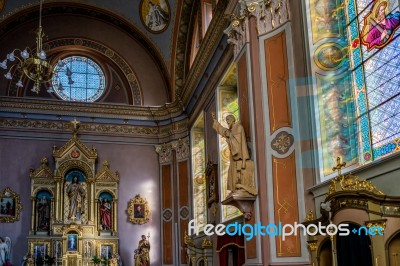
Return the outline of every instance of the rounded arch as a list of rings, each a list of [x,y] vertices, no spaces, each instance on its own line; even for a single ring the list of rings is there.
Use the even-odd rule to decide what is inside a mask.
[[[396,231],[388,238],[388,239],[385,244],[385,249],[387,258],[388,266],[396,265],[400,259],[399,257],[400,253],[400,229]]]
[[[317,251],[317,255],[318,265],[331,266],[332,264],[332,242],[330,238],[328,237],[327,237],[323,239],[320,244]]]
[[[65,182],[65,175],[66,175],[68,171],[75,169],[81,170],[86,176],[88,180],[94,178],[94,173],[93,173],[91,168],[89,165],[82,161],[73,160],[69,160],[64,162],[58,167],[56,175],[62,177]]]
[[[99,198],[102,193],[108,193],[114,198],[112,199],[117,199],[117,197],[114,192],[108,189],[102,189],[98,191],[97,190],[95,197],[97,199]]]
[[[345,236],[336,235],[336,249],[337,259],[338,265],[345,266],[361,265],[366,266],[372,266],[372,256],[371,241],[370,236],[364,235],[363,234],[359,235],[351,233],[353,229],[357,230],[361,226],[350,221],[348,229],[350,231],[350,234]]]
[[[171,101],[171,93],[168,69],[160,52],[153,42],[143,33],[134,26],[131,22],[117,14],[108,10],[88,4],[65,2],[50,2],[43,5],[43,16],[42,18],[44,31],[48,36],[53,37],[53,32],[58,32],[58,36],[70,37],[74,35],[73,31],[77,32],[76,26],[65,27],[61,33],[56,23],[51,21],[58,21],[62,17],[77,18],[83,20],[89,20],[98,26],[79,27],[79,32],[83,33],[74,36],[86,36],[88,29],[104,39],[106,35],[100,35],[106,27],[107,31],[119,36],[123,35],[126,39],[132,41],[135,45],[135,49],[125,41],[118,41],[119,37],[108,36],[107,40],[114,42],[113,47],[118,47],[120,55],[125,55],[127,51],[141,51],[137,59],[135,56],[135,71],[140,64],[143,67],[136,73],[141,86],[145,86],[142,98],[147,98],[145,105],[155,106],[162,105]],[[2,31],[0,31],[0,38],[17,39],[14,35],[10,37],[10,31],[28,26],[35,27],[38,17],[38,5],[32,5],[22,9],[3,20],[0,24]],[[25,39],[23,45],[35,46],[33,34],[31,39]],[[4,53],[16,47],[12,41],[5,48]],[[151,95],[152,90],[156,90],[161,93],[155,98]],[[150,72],[155,74],[150,77],[144,75]],[[92,30],[101,28],[102,32]],[[127,56],[131,62],[132,55]],[[130,74],[127,81],[132,82],[130,78]],[[117,42],[125,45],[116,45]],[[46,24],[46,20],[51,22]],[[133,53],[138,54],[138,52],[128,52]],[[128,49],[127,45],[132,48]]]
[[[38,193],[42,191],[46,191],[46,192],[50,193],[52,200],[54,197],[54,192],[51,188],[45,187],[36,187],[32,192],[32,196],[37,197]]]

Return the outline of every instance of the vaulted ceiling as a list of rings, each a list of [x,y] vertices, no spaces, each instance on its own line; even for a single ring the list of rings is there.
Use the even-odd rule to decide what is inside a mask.
[[[146,14],[149,0],[136,0],[132,1],[126,0],[68,0],[61,1],[55,0],[44,0],[43,7],[43,28],[47,36],[47,41],[52,41],[66,37],[88,37],[88,39],[112,46],[113,50],[126,60],[136,74],[144,97],[143,105],[161,105],[175,100],[175,86],[182,87],[185,69],[187,43],[189,32],[188,27],[192,5],[192,1],[168,0],[152,1],[160,4],[165,10],[169,10],[169,20],[164,27],[153,31],[146,23]],[[34,47],[34,35],[33,31],[38,22],[40,0],[0,0],[0,37],[2,44],[1,59],[14,48],[24,49],[26,45]],[[153,100],[146,103],[146,98],[160,97],[161,101]],[[124,39],[116,32],[122,32],[132,40]],[[153,66],[146,67],[146,60],[153,61]],[[157,88],[162,93],[157,95]],[[0,95],[7,95],[7,93],[0,93]],[[144,72],[141,77],[139,72]],[[136,53],[129,49],[135,49]],[[158,77],[162,80],[157,81]]]

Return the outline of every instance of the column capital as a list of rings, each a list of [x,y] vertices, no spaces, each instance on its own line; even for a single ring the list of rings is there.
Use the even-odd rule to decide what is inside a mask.
[[[171,143],[163,143],[165,144],[155,146],[155,150],[159,155],[159,160],[160,164],[172,163],[173,157],[172,151],[172,147]]]
[[[240,0],[236,10],[231,14],[229,14],[231,18],[231,22],[227,29],[223,32],[228,36],[228,43],[235,45],[234,51],[235,59],[245,44],[250,40],[249,31],[249,17],[255,17],[257,22],[257,33],[259,37],[272,31],[276,28],[290,20],[289,0]]]
[[[184,160],[189,158],[190,154],[190,144],[189,137],[185,137],[187,138],[176,140],[178,141],[174,141],[170,144],[172,144],[172,150],[173,148],[176,152],[177,160]]]

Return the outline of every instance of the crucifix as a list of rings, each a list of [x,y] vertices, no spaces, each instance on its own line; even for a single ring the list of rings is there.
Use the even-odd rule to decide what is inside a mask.
[[[338,156],[336,160],[337,164],[336,166],[331,169],[334,171],[338,170],[336,171],[338,171],[338,176],[341,176],[341,169],[346,166],[346,162],[341,163],[341,158],[339,157]]]
[[[76,137],[79,127],[80,127],[80,123],[78,120],[77,121],[75,116],[74,120],[71,121],[72,126],[73,124],[73,129],[72,129],[74,137],[75,135]]]

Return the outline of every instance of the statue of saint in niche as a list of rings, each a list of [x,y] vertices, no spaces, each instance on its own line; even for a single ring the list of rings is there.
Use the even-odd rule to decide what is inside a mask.
[[[83,187],[79,182],[78,176],[74,176],[72,179],[72,183],[68,185],[67,190],[66,190],[69,200],[69,206],[68,219],[77,220],[81,220],[82,216],[84,212],[84,205],[85,195],[86,193]]]
[[[231,194],[235,192],[244,192],[253,195],[258,195],[254,185],[254,166],[253,162],[250,158],[247,146],[245,133],[242,125],[237,121],[233,115],[226,116],[226,121],[228,125],[227,129],[219,123],[216,119],[215,113],[212,113],[213,123],[213,127],[219,135],[225,138],[229,148],[230,154],[230,162],[227,181],[227,190],[231,190]]]
[[[100,197],[100,219],[102,230],[111,230],[112,228],[112,222],[111,216],[112,218],[111,211],[111,205],[110,201],[106,198],[102,199]]]
[[[37,209],[38,215],[38,219],[37,230],[40,231],[47,231],[49,230],[50,222],[50,203],[47,199],[46,196],[42,196],[42,198],[38,200]]]

